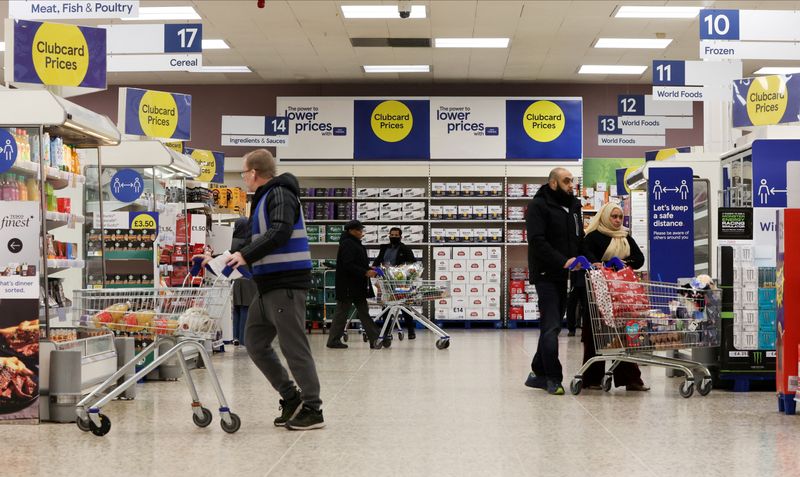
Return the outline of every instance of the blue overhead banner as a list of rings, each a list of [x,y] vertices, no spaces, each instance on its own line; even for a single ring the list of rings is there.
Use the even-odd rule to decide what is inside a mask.
[[[795,75],[773,75],[754,78],[748,78],[734,81],[732,91],[732,109],[733,127],[743,127],[771,125],[800,122],[800,79]]]
[[[791,161],[800,161],[800,140],[755,140],[752,145],[753,191],[753,207],[787,208],[787,163]],[[793,181],[797,182],[798,178],[794,176]]]
[[[184,154],[189,155],[197,162],[201,169],[201,174],[194,179],[201,182],[208,182],[222,184],[224,183],[224,167],[225,157],[224,153],[215,151],[197,149],[185,147]]]
[[[694,227],[693,204],[693,176],[692,169],[687,167],[665,168],[650,168],[648,181],[649,251],[649,267],[651,280],[674,283],[680,278],[694,277],[695,273],[694,266]]]
[[[426,160],[430,158],[430,100],[354,100],[354,160],[395,159]]]
[[[144,136],[155,138],[187,141],[191,139],[191,119],[192,99],[191,95],[133,88],[120,88],[120,104],[124,106],[124,114],[119,115],[125,120],[120,126],[125,134]]]
[[[582,115],[582,99],[532,99],[522,100],[514,99],[506,101],[506,158],[535,160],[546,159],[580,160],[582,156],[583,140]]]
[[[690,145],[685,147],[669,148],[650,151],[645,151],[645,161],[658,161],[667,159],[679,153],[688,153],[692,151]]]

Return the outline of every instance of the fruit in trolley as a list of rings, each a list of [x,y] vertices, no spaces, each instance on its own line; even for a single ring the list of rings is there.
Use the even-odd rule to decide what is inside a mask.
[[[154,319],[153,324],[155,328],[155,333],[159,335],[170,335],[174,334],[178,327],[178,320],[171,320],[165,317],[158,317]]]
[[[144,310],[136,313],[137,324],[140,329],[152,329],[155,316],[155,311],[151,310]]]

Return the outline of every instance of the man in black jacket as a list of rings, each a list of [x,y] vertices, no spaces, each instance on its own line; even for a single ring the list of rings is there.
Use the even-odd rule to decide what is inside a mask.
[[[345,225],[345,231],[340,240],[337,256],[335,282],[337,303],[329,334],[327,348],[344,349],[349,348],[341,340],[347,321],[351,305],[355,305],[359,319],[367,335],[371,347],[375,349],[379,335],[379,331],[369,314],[369,309],[366,299],[375,296],[369,279],[378,275],[370,266],[366,250],[361,241],[364,235],[364,226],[359,220],[352,220]]]
[[[540,335],[537,349],[531,364],[532,371],[525,384],[530,387],[545,389],[551,394],[564,395],[562,367],[558,357],[558,337],[567,302],[567,286],[570,267],[580,253],[584,233],[582,225],[580,203],[573,195],[573,176],[567,169],[555,168],[549,174],[548,183],[542,186],[528,206],[526,220],[530,282],[536,286],[540,316]]]
[[[281,416],[274,420],[274,425],[295,430],[319,429],[325,425],[321,408],[320,385],[314,361],[305,331],[305,305],[307,292],[311,284],[311,262],[310,251],[299,199],[299,186],[296,177],[288,173],[277,175],[274,157],[267,149],[258,149],[245,155],[241,175],[247,188],[254,193],[250,220],[252,235],[250,243],[231,255],[227,264],[235,269],[249,264],[260,295],[251,303],[245,329],[247,353],[281,397],[280,402]],[[277,336],[289,368],[300,389],[292,381],[271,344]]]
[[[396,227],[390,228],[389,237],[390,243],[381,245],[379,254],[371,266],[375,267],[383,265],[388,266],[402,265],[416,262],[412,249],[402,242],[402,229]],[[403,311],[405,325],[408,331],[407,333],[410,340],[415,339],[415,323],[412,317]],[[392,330],[388,330],[390,335]]]

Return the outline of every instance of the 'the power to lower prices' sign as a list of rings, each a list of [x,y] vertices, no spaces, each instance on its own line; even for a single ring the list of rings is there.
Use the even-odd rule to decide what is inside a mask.
[[[54,23],[48,23],[20,20],[15,21],[8,19],[6,23],[6,64],[5,78],[7,82],[41,84],[55,86],[82,87],[104,89],[106,85],[106,33],[104,29]]]
[[[127,134],[157,138],[182,140],[186,141],[191,139],[191,111],[192,99],[190,95],[132,88],[120,88],[119,97],[119,127]]]
[[[769,125],[794,122],[800,122],[800,79],[795,75],[774,75],[737,80],[733,82],[733,107],[732,114],[734,127],[743,127]]]

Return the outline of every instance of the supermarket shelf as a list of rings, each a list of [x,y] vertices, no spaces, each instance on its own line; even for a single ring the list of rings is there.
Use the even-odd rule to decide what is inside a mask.
[[[52,212],[46,212],[47,229],[50,230],[67,225],[80,224],[85,223],[85,217],[80,215],[70,214],[66,213]]]
[[[351,201],[354,197],[343,197],[321,196],[307,196],[305,197],[300,197],[300,201]]]
[[[319,219],[316,219],[312,220],[306,220],[305,223],[308,224],[344,224],[348,223],[348,222],[353,219],[333,219],[327,220]]]
[[[197,209],[212,208],[212,206],[208,204],[204,203],[195,203],[191,202],[186,204],[186,209]]]
[[[242,215],[230,213],[215,213],[211,215],[213,221],[221,221],[236,220],[244,216],[242,216]]]
[[[425,224],[431,222],[427,220],[371,220],[369,221],[362,221],[362,223],[366,225],[375,224],[397,224],[399,221],[402,225],[409,224]]]
[[[56,272],[69,269],[78,268],[85,268],[85,261],[83,260],[50,259],[47,259],[47,267],[49,272]]]
[[[46,174],[47,182],[51,184],[55,190],[59,190],[71,185],[80,185],[85,183],[85,176],[68,172],[62,171],[56,168],[47,166],[45,170]],[[35,162],[27,162],[17,161],[10,169],[11,172],[39,179],[40,176],[40,164]]]
[[[357,202],[365,202],[398,201],[405,202],[422,201],[431,199],[432,198],[427,196],[407,197],[356,197],[355,200]]]
[[[103,208],[106,213],[133,206],[137,206],[149,209],[151,205],[151,201],[148,199],[138,199],[132,202],[123,202],[111,200],[103,200]],[[99,203],[95,201],[96,202],[90,202],[86,204],[86,214],[90,213],[95,214],[99,213]]]
[[[474,222],[481,223],[498,223],[500,224],[506,222],[502,219],[437,219],[435,220],[430,220],[427,222],[436,223],[476,223]]]
[[[503,200],[506,198],[502,196],[436,196],[429,199],[435,201],[454,201],[452,200],[460,201],[464,200],[468,201],[499,200]]]
[[[523,219],[521,220],[506,220],[506,223],[513,224],[525,224],[526,222],[527,221]]]

